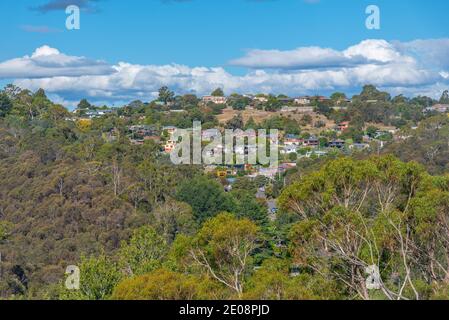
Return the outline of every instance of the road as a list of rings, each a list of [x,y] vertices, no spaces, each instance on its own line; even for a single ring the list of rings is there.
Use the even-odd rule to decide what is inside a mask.
[[[275,200],[271,199],[273,200],[268,200],[267,202],[269,217],[271,221],[275,221],[276,219],[277,207],[276,200]]]
[[[271,221],[275,221],[276,220],[276,216],[277,208],[276,200],[273,199],[267,200],[267,197],[265,192],[265,188],[259,188],[257,192],[256,197],[259,199],[265,199],[267,204],[267,208],[269,217]]]

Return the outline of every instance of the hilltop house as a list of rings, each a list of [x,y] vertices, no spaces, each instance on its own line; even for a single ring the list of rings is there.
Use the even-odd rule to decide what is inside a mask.
[[[283,163],[279,165],[279,168],[280,172],[284,172],[290,169],[297,167],[297,166],[296,162],[285,162],[287,163]]]
[[[172,126],[166,126],[161,129],[163,130],[161,131],[166,132],[171,136],[174,134],[177,129],[176,127]]]
[[[216,129],[212,129],[204,130],[202,132],[202,139],[208,141],[215,138],[215,137],[219,137],[221,134],[221,133],[218,129],[214,128]]]
[[[284,145],[286,146],[290,146],[294,145],[298,146],[302,144],[303,142],[303,138],[302,140],[299,136],[291,134],[287,134],[284,138]]]
[[[352,143],[349,147],[350,150],[365,150],[370,148],[370,145],[365,143],[354,143],[353,145]]]
[[[449,105],[447,104],[437,104],[431,107],[426,109],[427,112],[432,112],[445,113],[449,112]]]
[[[167,153],[171,153],[174,149],[176,146],[176,142],[172,140],[168,140],[165,145],[164,147],[164,151]]]
[[[102,109],[100,110],[90,110],[86,112],[85,113],[85,117],[89,119],[92,119],[101,117],[106,115],[111,114],[115,111],[111,109]],[[79,113],[79,110],[75,110],[75,113]]]
[[[217,104],[226,104],[227,102],[227,98],[222,96],[205,96],[202,98],[202,102],[206,104],[210,102]]]
[[[268,98],[264,96],[257,96],[253,98],[253,100],[260,103],[264,103],[268,102]]]
[[[325,102],[329,101],[331,100],[327,97],[323,96],[317,96],[316,99],[317,101],[322,103]]]
[[[270,133],[268,134],[261,134],[260,133],[259,138],[264,139],[266,139],[270,141],[270,143],[277,144],[279,144],[279,139],[281,138],[278,134]]]
[[[155,126],[141,125],[128,126],[129,138],[132,144],[143,144],[145,140],[152,140],[157,143],[161,142],[160,141],[160,134],[156,127]]]
[[[342,121],[339,125],[338,123],[336,130],[340,132],[342,132],[348,129],[349,129],[349,122],[347,121],[343,122]]]
[[[297,153],[298,147],[299,146],[293,145],[285,145],[281,151],[281,154],[286,154]]]
[[[284,98],[278,98],[277,100],[282,103],[287,104],[289,104],[293,102],[295,100],[292,98],[286,97]]]
[[[306,147],[310,147],[314,148],[319,146],[319,139],[313,136],[309,138],[304,140],[303,145]]]
[[[302,96],[304,97],[299,97],[294,99],[294,103],[298,105],[302,105],[305,106],[310,105],[311,101],[311,98],[308,96]]]
[[[307,113],[311,113],[314,111],[314,107],[301,106],[301,107],[288,106],[284,106],[281,108],[281,112],[286,112]]]
[[[258,175],[266,177],[270,179],[274,179],[275,177],[278,173],[278,168],[271,168],[273,167],[266,168],[260,167],[259,170]]]
[[[344,147],[345,145],[345,141],[338,139],[336,140],[332,140],[334,141],[329,142],[328,147],[332,148],[336,148],[340,149]]]

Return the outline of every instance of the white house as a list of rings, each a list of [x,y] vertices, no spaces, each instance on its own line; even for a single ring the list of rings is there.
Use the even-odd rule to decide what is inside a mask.
[[[306,96],[302,97],[299,97],[294,99],[294,103],[298,105],[302,105],[307,106],[305,105],[310,105],[311,101],[310,97]]]
[[[226,104],[227,102],[227,98],[222,96],[204,96],[202,99],[203,103],[207,103],[211,102],[217,104]]]
[[[281,151],[282,154],[286,154],[297,153],[298,147],[299,146],[293,145],[285,145],[283,149]]]

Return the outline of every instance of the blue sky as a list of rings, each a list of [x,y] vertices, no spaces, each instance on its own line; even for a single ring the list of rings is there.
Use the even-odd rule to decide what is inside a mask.
[[[394,93],[436,95],[448,84],[449,58],[449,2],[444,0],[270,0],[127,0],[90,0],[2,0],[0,4],[0,26],[3,35],[7,35],[0,51],[0,83],[13,82],[31,89],[42,87],[66,105],[84,96],[98,102],[121,103],[134,98],[150,100],[159,85],[167,84],[179,93],[191,91],[203,95],[214,86],[221,86],[227,91],[264,91],[296,95],[308,93],[326,93],[339,90],[355,93],[364,82],[371,82]],[[66,13],[61,8],[70,3],[78,4],[82,7],[81,18],[81,30],[65,30]],[[378,5],[381,13],[381,30],[368,30],[365,26],[365,8],[371,4]],[[59,62],[51,66],[52,73],[43,69],[50,62]],[[47,47],[34,57],[36,48]],[[87,79],[93,86],[85,85]]]

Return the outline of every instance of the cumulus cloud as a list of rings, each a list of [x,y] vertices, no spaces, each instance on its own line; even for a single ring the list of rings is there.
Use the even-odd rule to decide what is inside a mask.
[[[444,68],[449,69],[449,39],[433,39],[425,40],[419,39],[414,41],[406,42],[392,42],[397,50],[405,54],[412,56],[421,61],[422,64],[431,67]]]
[[[217,87],[223,87],[227,93],[236,92],[247,93],[251,92],[282,93],[293,95],[322,93],[339,90],[350,93],[359,91],[362,85],[373,84],[394,94],[401,93],[413,95],[428,94],[436,98],[449,83],[448,65],[441,44],[445,44],[449,40],[429,40],[427,47],[435,47],[432,53],[421,49],[427,46],[422,41],[406,43],[390,42],[383,40],[366,40],[340,51],[328,48],[306,47],[288,51],[273,50],[269,51],[256,50],[237,60],[248,65],[250,71],[243,75],[234,75],[222,67],[192,67],[178,64],[164,65],[141,65],[124,62],[109,65],[104,62],[66,55],[56,49],[46,46],[37,49],[31,56],[10,60],[0,63],[0,77],[15,79],[15,84],[33,90],[43,88],[50,94],[57,95],[63,101],[75,101],[85,97],[93,101],[126,102],[134,99],[149,100],[156,96],[159,87],[168,86],[180,94],[186,93],[207,94]],[[428,60],[431,53],[432,60]]]
[[[367,60],[360,57],[355,58],[347,57],[342,53],[332,49],[316,47],[304,47],[289,51],[269,50],[252,50],[248,52],[246,56],[230,61],[231,65],[256,69],[266,68],[281,69],[301,69],[324,68],[343,67],[354,66],[358,64],[367,63]]]
[[[374,64],[382,64],[403,59],[409,58],[404,56],[391,44],[384,40],[366,40],[343,51],[339,51],[328,48],[312,47],[302,47],[292,50],[287,51],[273,50],[251,50],[243,57],[231,61],[230,64],[232,65],[257,69],[263,68],[284,69],[300,69],[321,68],[354,67],[359,65]]]
[[[59,52],[59,50],[44,45],[43,47],[37,48],[31,56],[26,56],[5,61],[0,63],[0,78],[6,79],[11,78],[44,78],[62,76],[69,76],[73,77],[87,75],[103,75],[113,73],[114,69],[106,63],[102,61],[91,60],[84,57],[69,56]]]

